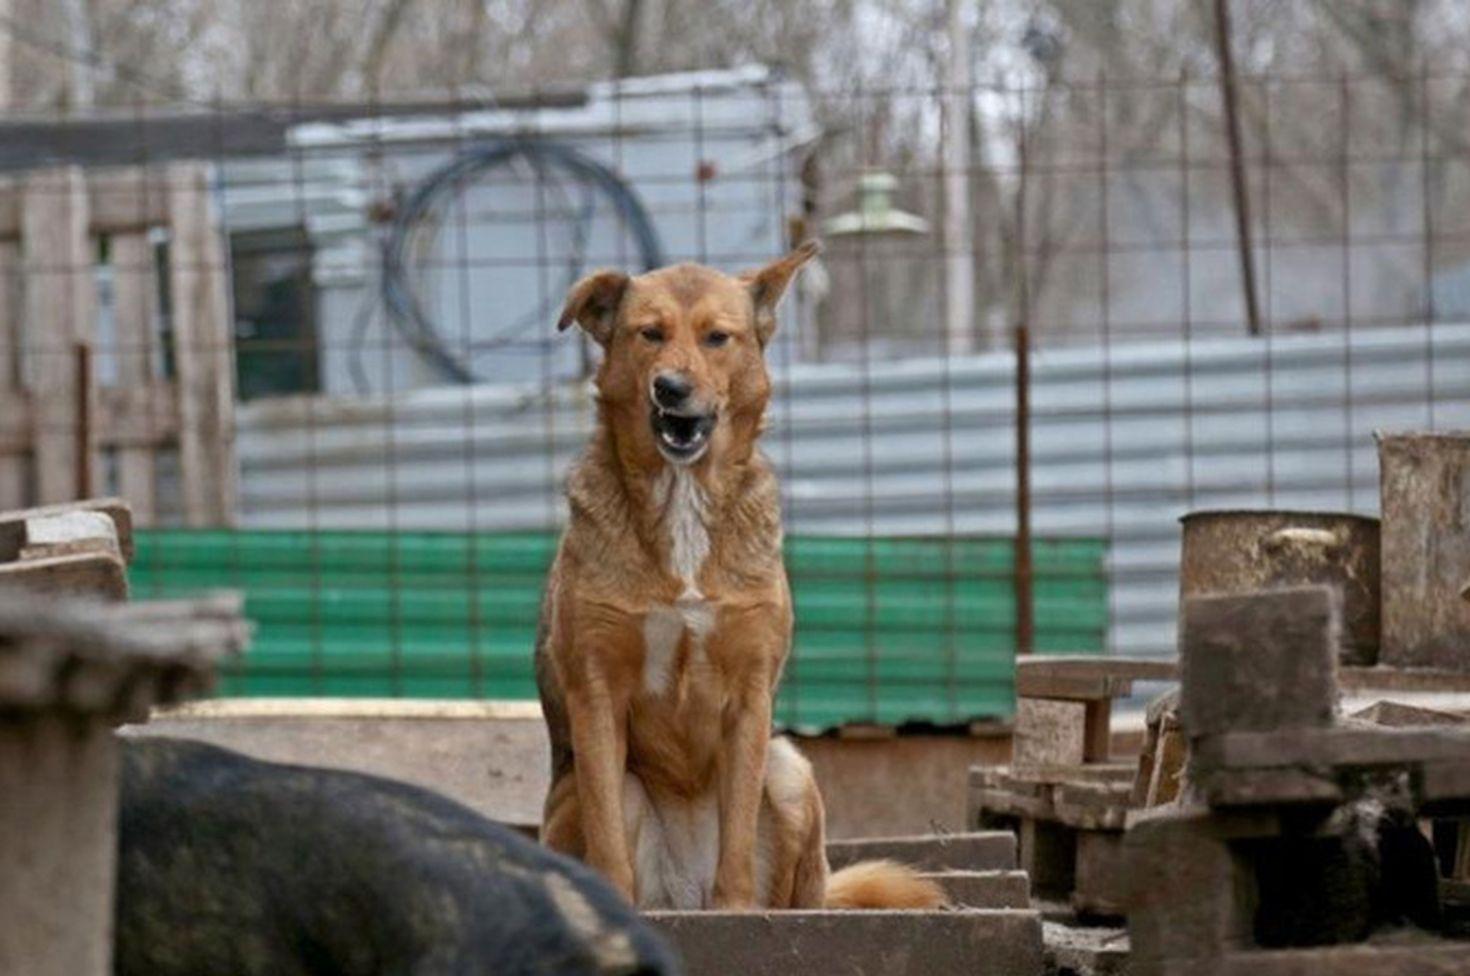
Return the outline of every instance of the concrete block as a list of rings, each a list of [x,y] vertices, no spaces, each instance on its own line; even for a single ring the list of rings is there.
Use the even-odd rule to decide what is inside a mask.
[[[977,871],[1014,870],[1017,866],[1016,840],[1013,834],[1005,831],[980,831],[968,833],[831,841],[827,846],[828,858],[833,870],[865,860],[890,859],[926,871],[958,870]]]
[[[67,714],[0,719],[0,862],[6,866],[0,872],[0,973],[30,976],[105,976],[111,969],[117,790],[117,750],[107,723],[95,716],[80,718]]]
[[[190,602],[144,619],[128,607],[83,601],[37,600],[29,594],[0,593],[0,866],[0,974],[23,976],[102,976],[112,971],[113,896],[116,879],[118,756],[111,725],[159,700],[174,701],[182,688],[202,684],[218,660],[239,650],[247,632],[236,613],[199,618]]]
[[[1023,697],[1017,700],[1013,746],[1013,765],[1027,767],[1077,765],[1083,763],[1086,752],[1086,722],[1087,702],[1056,700]]]
[[[1191,597],[1185,601],[1181,625],[1182,680],[1180,714],[1183,727],[1191,738],[1231,731],[1329,726],[1335,714],[1337,692],[1335,678],[1339,597],[1328,587],[1313,586],[1224,596]]]
[[[981,909],[1013,908],[1022,909],[1030,907],[1030,881],[1025,871],[942,871],[924,873],[923,877],[940,885],[945,892],[951,904],[958,907]]]
[[[646,916],[684,957],[687,976],[792,976],[990,976],[1040,976],[1044,969],[1041,923],[1038,913],[1024,910],[962,910],[937,912],[831,911],[794,911],[774,913],[656,912]]]
[[[1020,821],[1018,835],[1020,864],[1022,869],[1029,875],[1035,892],[1051,898],[1067,898],[1075,886],[1076,841],[1077,831],[1071,827],[1049,820],[1027,818]]]
[[[1123,842],[1126,871],[1126,903],[1133,962],[1168,959],[1205,958],[1252,944],[1252,924],[1255,906],[1254,878],[1248,866],[1216,831],[1207,811],[1175,811],[1162,809],[1138,820],[1126,834]]]
[[[1071,897],[1072,906],[1080,913],[1109,916],[1122,916],[1126,911],[1128,869],[1123,842],[1123,831],[1096,831],[1086,830],[1077,832],[1074,888]]]

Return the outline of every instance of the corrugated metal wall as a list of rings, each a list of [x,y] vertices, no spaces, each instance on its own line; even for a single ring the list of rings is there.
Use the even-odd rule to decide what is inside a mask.
[[[1377,480],[1373,429],[1470,426],[1470,326],[1456,324],[1275,337],[1155,342],[1035,351],[1033,370],[1033,530],[1041,536],[1102,536],[1110,544],[1111,649],[1118,654],[1172,654],[1179,517],[1190,508],[1266,506],[1377,511]],[[248,404],[239,414],[243,525],[251,527],[492,530],[546,528],[560,521],[559,479],[590,429],[591,403],[588,389],[481,387],[424,391],[389,401],[293,400]],[[999,354],[943,360],[783,367],[766,447],[782,473],[790,532],[823,534],[1008,533],[1014,529],[1013,359]]]

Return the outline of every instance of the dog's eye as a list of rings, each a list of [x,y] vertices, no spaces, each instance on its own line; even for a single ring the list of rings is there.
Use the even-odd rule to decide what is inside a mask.
[[[664,340],[664,334],[661,328],[655,327],[645,327],[640,330],[640,336],[645,340],[652,343],[662,343]]]
[[[729,333],[721,330],[714,330],[705,335],[703,341],[706,346],[712,348],[718,348],[726,345],[731,337]]]

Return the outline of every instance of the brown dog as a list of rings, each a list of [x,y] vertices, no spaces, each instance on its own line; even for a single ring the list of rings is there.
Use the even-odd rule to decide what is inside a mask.
[[[771,388],[762,352],[775,330],[777,304],[798,271],[818,250],[812,243],[761,269],[735,278],[701,266],[680,265],[633,277],[610,271],[595,272],[572,288],[558,328],[578,323],[605,351],[597,376],[599,425],[569,480],[570,522],[550,573],[536,655],[538,685],[552,741],[553,780],[544,811],[542,837],[551,848],[585,859],[640,907],[710,908],[857,906],[929,907],[943,900],[936,887],[897,865],[873,862],[830,875],[824,849],[824,812],[809,765],[788,740],[771,738],[772,702],[792,638],[792,603],[784,569],[777,480],[756,446]]]

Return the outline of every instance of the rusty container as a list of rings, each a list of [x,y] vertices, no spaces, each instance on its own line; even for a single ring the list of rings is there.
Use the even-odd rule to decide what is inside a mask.
[[[1397,667],[1440,668],[1470,673],[1470,540],[1470,432],[1376,434],[1379,449],[1383,527],[1383,664]]]
[[[1181,600],[1192,596],[1229,594],[1321,583],[1340,590],[1343,615],[1338,660],[1343,665],[1370,666],[1378,661],[1380,637],[1379,520],[1355,514],[1265,510],[1195,511],[1182,517]]]

